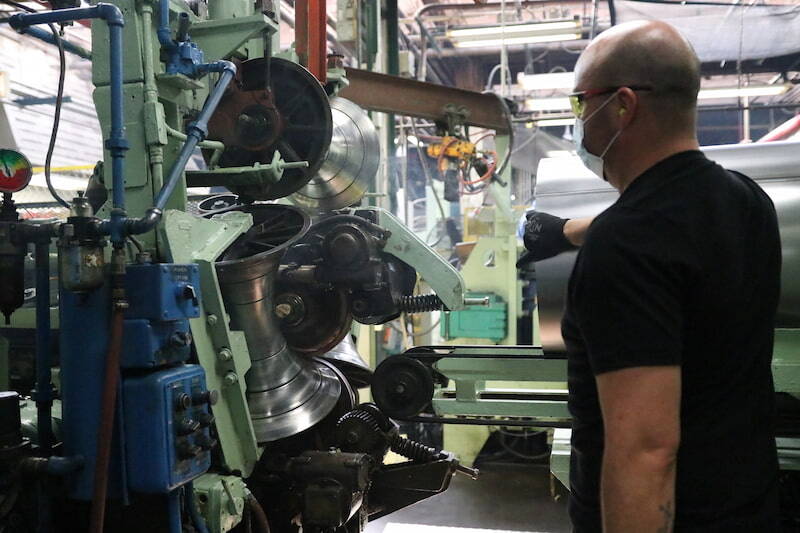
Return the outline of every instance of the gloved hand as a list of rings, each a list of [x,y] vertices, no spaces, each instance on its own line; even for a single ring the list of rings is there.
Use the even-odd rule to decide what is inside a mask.
[[[527,221],[523,237],[525,247],[528,251],[521,256],[517,263],[517,269],[531,261],[535,262],[546,259],[576,248],[564,235],[564,226],[569,219],[564,219],[544,212],[532,211],[526,214]]]

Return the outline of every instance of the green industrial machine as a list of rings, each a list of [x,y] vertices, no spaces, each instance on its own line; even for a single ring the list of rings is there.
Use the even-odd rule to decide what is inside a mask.
[[[3,431],[0,492],[10,497],[0,513],[0,524],[21,524],[43,531],[245,531],[362,531],[365,522],[445,490],[454,472],[477,475],[452,455],[403,438],[396,424],[373,404],[359,404],[353,378],[332,354],[348,333],[352,321],[380,325],[404,313],[486,306],[488,299],[466,297],[462,276],[419,238],[384,209],[356,207],[377,172],[380,151],[375,130],[362,108],[342,96],[346,87],[364,109],[390,112],[357,93],[379,94],[361,72],[345,69],[337,57],[325,58],[324,7],[315,2],[297,2],[297,42],[293,50],[279,51],[279,17],[273,2],[262,0],[115,0],[81,8],[62,2],[55,11],[16,14],[8,20],[13,28],[42,36],[29,28],[92,18],[94,100],[106,142],[104,162],[95,171],[92,196],[61,201],[71,210],[67,221],[20,221],[12,195],[23,186],[1,184],[0,254],[5,275],[0,307],[11,320],[2,335],[35,339],[35,387],[28,399],[11,392],[0,395]],[[187,213],[187,188],[224,186],[237,196],[228,203],[215,199],[199,215]],[[36,246],[36,309],[21,308],[27,246]],[[50,309],[50,255],[58,260],[58,307]],[[27,478],[35,479],[42,489],[15,500]],[[382,464],[389,449],[409,460],[403,464]],[[418,275],[435,293],[414,295]],[[21,352],[3,339],[2,352],[14,360]],[[189,160],[202,154],[198,170],[186,170]],[[462,91],[457,98],[486,98]],[[396,84],[387,76],[376,83]]]

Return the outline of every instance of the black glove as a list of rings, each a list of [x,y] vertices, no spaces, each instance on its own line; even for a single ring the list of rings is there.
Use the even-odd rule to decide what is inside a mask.
[[[544,212],[532,211],[526,214],[527,221],[523,237],[525,247],[528,251],[521,256],[517,263],[517,269],[532,261],[534,262],[546,259],[576,248],[564,235],[564,226],[569,219],[564,219]]]

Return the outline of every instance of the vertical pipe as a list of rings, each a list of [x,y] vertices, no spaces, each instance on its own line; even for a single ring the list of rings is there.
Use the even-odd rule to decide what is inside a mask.
[[[143,57],[144,91],[145,102],[154,105],[158,105],[158,91],[156,83],[155,68],[153,58],[154,49],[151,29],[153,22],[153,9],[150,3],[142,3],[142,25],[144,29],[142,39]],[[163,149],[161,145],[153,144],[148,147],[148,153],[152,182],[154,187],[161,187],[163,183]]]
[[[399,76],[399,28],[398,5],[397,0],[387,0],[385,21],[387,30],[386,35],[387,73],[394,76]],[[394,181],[393,176],[397,176],[397,149],[395,141],[396,129],[396,122],[394,114],[387,114],[387,124],[386,135],[390,177],[390,183]]]
[[[117,139],[124,138],[123,82],[123,60],[122,37],[122,27],[114,25],[109,27],[110,39],[110,72],[111,114],[111,130],[110,135],[111,139]],[[124,209],[125,205],[124,196],[124,150],[116,146],[112,151],[112,172],[114,189],[113,194],[113,208]]]
[[[49,242],[35,244],[36,290],[36,384],[37,423],[39,446],[46,456],[50,456],[52,445],[52,431],[51,414],[52,398],[50,356],[50,337],[51,333],[50,314],[50,283]]]
[[[322,84],[326,83],[327,27],[326,0],[311,0],[308,4],[308,66],[310,71]]]

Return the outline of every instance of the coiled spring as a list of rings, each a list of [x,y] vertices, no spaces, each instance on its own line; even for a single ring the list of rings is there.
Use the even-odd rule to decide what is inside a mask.
[[[444,304],[440,298],[434,294],[427,294],[423,295],[407,295],[401,296],[398,302],[398,306],[401,311],[411,314],[412,313],[419,313],[436,311],[444,308]]]
[[[395,434],[392,438],[390,448],[394,452],[413,461],[424,462],[436,460],[440,457],[440,453],[433,448],[400,436],[399,434]]]

